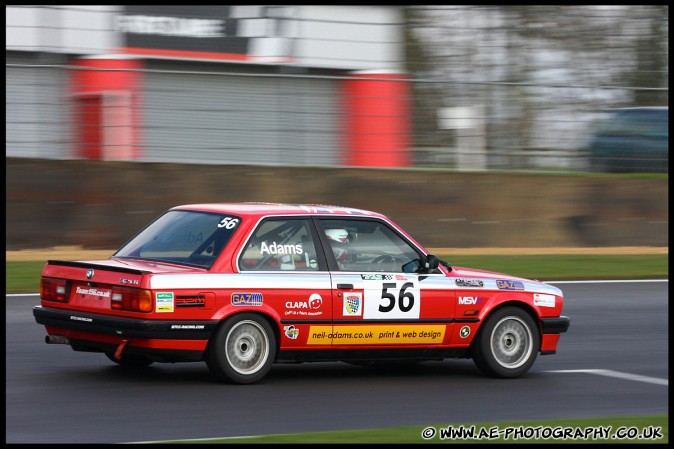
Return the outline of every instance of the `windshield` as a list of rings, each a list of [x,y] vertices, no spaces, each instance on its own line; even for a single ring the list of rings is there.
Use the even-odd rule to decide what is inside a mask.
[[[112,257],[141,259],[174,263],[206,268],[210,268],[224,248],[241,221],[240,217],[233,215],[179,210],[181,211],[169,211],[153,222],[115,253]]]

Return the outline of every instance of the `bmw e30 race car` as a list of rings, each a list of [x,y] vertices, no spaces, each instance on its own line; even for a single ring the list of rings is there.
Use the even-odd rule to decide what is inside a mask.
[[[46,342],[68,344],[73,350],[104,353],[111,360],[124,366],[145,366],[155,362],[205,361],[216,380],[247,385],[263,378],[277,362],[340,361],[363,363],[391,360],[436,360],[448,358],[472,358],[479,369],[491,377],[514,378],[528,372],[538,354],[555,354],[560,335],[568,330],[570,319],[562,315],[563,295],[559,288],[539,282],[487,271],[451,266],[430,254],[406,232],[381,213],[333,206],[259,203],[181,205],[165,212],[106,260],[72,261],[49,260],[42,271],[40,291],[41,303],[32,309],[37,323],[46,326]]]

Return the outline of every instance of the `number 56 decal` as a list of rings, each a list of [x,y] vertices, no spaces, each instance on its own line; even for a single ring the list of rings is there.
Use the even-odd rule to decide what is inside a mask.
[[[363,319],[395,319],[399,318],[412,319],[419,318],[420,312],[420,291],[417,277],[409,275],[382,275],[380,280],[364,280],[364,308]]]

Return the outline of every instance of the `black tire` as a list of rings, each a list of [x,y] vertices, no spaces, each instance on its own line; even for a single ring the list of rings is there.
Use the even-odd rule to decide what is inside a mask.
[[[233,316],[226,320],[218,329],[210,342],[206,362],[211,372],[218,380],[238,384],[248,384],[256,382],[263,378],[270,370],[276,354],[276,339],[273,329],[265,319],[258,315],[251,313],[241,313]]]
[[[473,361],[482,372],[490,376],[502,378],[514,378],[525,374],[532,366],[538,354],[540,347],[540,337],[537,325],[530,315],[520,308],[514,307],[506,307],[495,312],[486,319],[473,343]]]
[[[121,366],[138,368],[139,367],[145,367],[151,365],[154,361],[145,356],[141,355],[129,354],[122,354],[122,356],[119,360],[114,357],[114,353],[106,353],[106,356],[112,361]]]

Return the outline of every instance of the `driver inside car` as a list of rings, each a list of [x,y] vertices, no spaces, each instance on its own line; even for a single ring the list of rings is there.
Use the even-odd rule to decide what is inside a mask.
[[[349,255],[348,247],[349,241],[349,234],[347,230],[342,228],[335,228],[331,229],[326,229],[325,234],[330,244],[340,269],[344,269],[344,263],[347,259]]]

